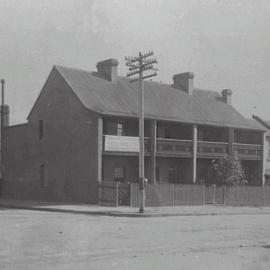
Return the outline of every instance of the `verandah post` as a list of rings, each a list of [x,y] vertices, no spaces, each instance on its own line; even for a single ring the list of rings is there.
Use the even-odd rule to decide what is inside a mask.
[[[197,171],[197,125],[193,125],[193,146],[192,150],[193,148],[192,157],[192,183],[194,184],[196,183]]]

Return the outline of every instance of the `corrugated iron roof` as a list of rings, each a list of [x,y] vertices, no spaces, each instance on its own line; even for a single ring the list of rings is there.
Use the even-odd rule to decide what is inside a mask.
[[[247,120],[249,124],[255,128],[253,129],[261,129],[265,131],[267,131],[267,128],[256,120],[254,119],[248,119],[247,117],[246,122]]]
[[[209,125],[234,127],[252,129],[261,129],[251,124],[231,106],[226,104],[220,100],[220,95],[216,92],[198,89],[194,91],[193,95],[188,94],[167,84],[149,81],[145,81],[144,93],[145,97],[145,118]],[[138,117],[139,105],[139,90],[138,83],[130,83],[125,77],[118,77],[118,82],[111,82],[98,77],[96,73],[77,69],[60,66],[56,66],[57,69],[79,98],[86,108],[104,115],[110,115],[132,117]]]

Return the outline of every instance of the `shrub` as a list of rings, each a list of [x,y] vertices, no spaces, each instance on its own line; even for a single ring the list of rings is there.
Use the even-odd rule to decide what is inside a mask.
[[[244,185],[248,183],[245,179],[243,170],[241,164],[239,160],[236,156],[231,156],[227,155],[217,160],[214,160],[212,163],[210,176],[211,180],[211,182],[216,184],[219,185],[225,185],[229,186],[236,185]]]

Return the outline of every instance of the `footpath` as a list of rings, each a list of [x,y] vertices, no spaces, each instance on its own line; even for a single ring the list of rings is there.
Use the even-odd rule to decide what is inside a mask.
[[[240,207],[216,205],[192,206],[157,207],[146,207],[144,213],[139,213],[138,208],[122,206],[116,207],[107,207],[95,205],[83,204],[76,203],[54,202],[33,201],[27,200],[0,199],[0,209],[21,209],[39,211],[43,211],[65,213],[108,216],[123,217],[157,217],[180,216],[204,216],[227,215],[253,215],[270,214],[270,207],[252,207],[240,206]]]

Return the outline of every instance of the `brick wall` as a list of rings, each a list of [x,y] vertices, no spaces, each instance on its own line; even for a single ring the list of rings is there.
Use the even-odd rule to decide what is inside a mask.
[[[2,196],[20,199],[33,199],[48,200],[97,202],[97,115],[85,109],[75,94],[73,93],[57,71],[53,70],[48,79],[28,118],[28,124],[5,128],[4,155],[4,179],[2,183]],[[43,130],[43,137],[40,141],[39,134],[39,120],[43,120],[44,125]],[[45,166],[45,178],[46,183],[42,187],[41,165]]]

